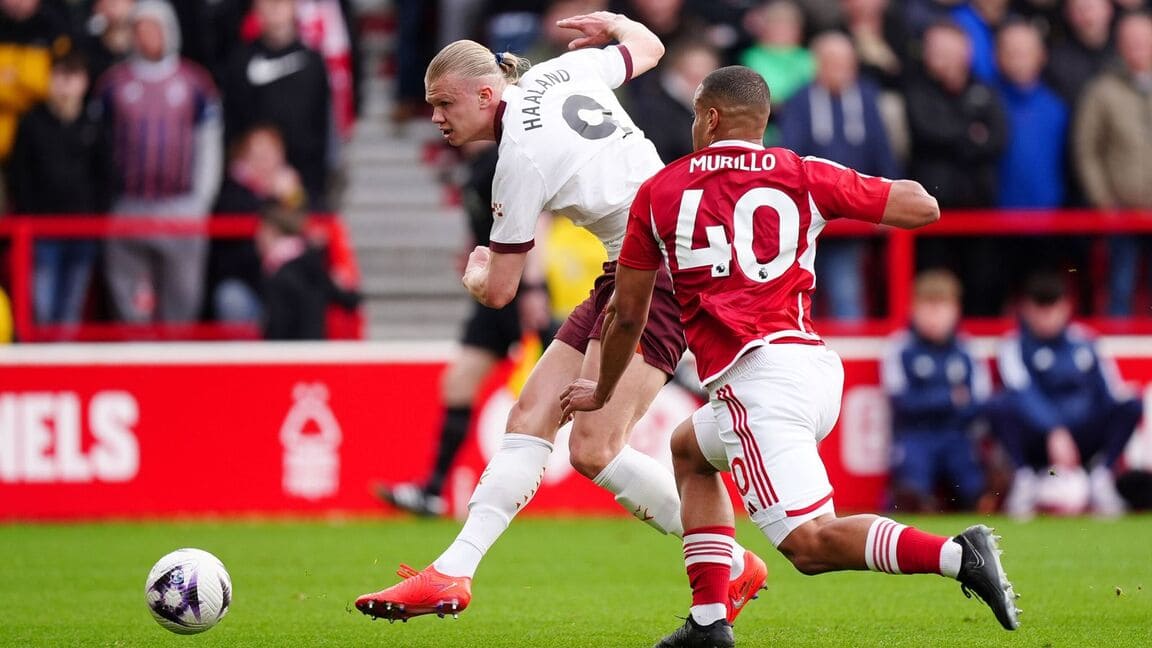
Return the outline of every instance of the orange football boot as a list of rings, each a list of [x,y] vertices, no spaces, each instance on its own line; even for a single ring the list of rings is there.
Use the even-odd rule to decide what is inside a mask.
[[[758,598],[760,590],[764,589],[768,573],[766,565],[762,559],[752,552],[746,550],[744,558],[745,567],[740,577],[730,581],[727,605],[727,622],[732,623],[741,612],[748,601]]]
[[[397,620],[406,621],[415,616],[435,614],[442,618],[449,614],[455,617],[469,606],[471,595],[471,577],[453,577],[440,573],[431,565],[419,572],[407,565],[402,564],[396,574],[405,580],[379,592],[362,595],[355,602],[356,607],[363,613],[374,618],[384,618],[392,622]]]

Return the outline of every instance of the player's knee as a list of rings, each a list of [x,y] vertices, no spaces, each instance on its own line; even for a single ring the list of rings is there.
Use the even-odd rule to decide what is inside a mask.
[[[678,464],[689,465],[692,461],[694,454],[699,454],[698,446],[691,427],[686,427],[681,425],[674,431],[670,441],[670,445],[673,461]]]
[[[830,533],[834,533],[831,528],[824,524],[818,518],[807,522],[792,530],[778,548],[781,553],[790,561],[796,570],[805,575],[817,575],[829,570],[828,549],[832,540]]]
[[[715,467],[710,464],[700,448],[694,429],[688,421],[676,428],[671,438],[670,447],[674,466],[676,474],[699,473],[711,473],[716,471]]]
[[[559,413],[552,417],[553,421],[548,422],[549,412],[542,412],[540,407],[534,405],[530,402],[521,399],[515,403],[509,413],[506,429],[508,433],[522,434],[549,439],[554,436],[556,427],[555,422],[559,420]]]
[[[586,422],[577,421],[572,430],[569,440],[570,463],[577,472],[588,478],[593,479],[601,473],[623,448],[625,434],[620,430],[598,428],[590,433]]]
[[[615,457],[618,453],[617,449],[604,447],[603,445],[575,441],[574,437],[570,444],[570,463],[577,472],[592,480],[601,473]]]

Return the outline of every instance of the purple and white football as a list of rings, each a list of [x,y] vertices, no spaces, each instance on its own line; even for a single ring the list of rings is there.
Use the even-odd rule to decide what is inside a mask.
[[[164,628],[178,634],[194,634],[206,631],[216,625],[228,611],[232,596],[232,586],[229,574],[219,559],[210,553],[199,549],[184,548],[165,555],[153,566],[148,576],[145,587],[146,602],[155,620]]]

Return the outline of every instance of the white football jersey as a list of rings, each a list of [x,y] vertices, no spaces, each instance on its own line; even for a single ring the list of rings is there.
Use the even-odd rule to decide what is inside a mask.
[[[631,57],[625,47],[617,46],[601,49],[586,49],[570,52],[532,67],[516,85],[506,87],[497,117],[498,161],[493,187],[493,223],[490,248],[497,253],[525,252],[533,246],[537,218],[544,209],[564,216],[598,237],[613,261],[618,255],[626,228],[629,207],[640,185],[663,166],[655,148],[625,112],[612,91],[631,77]]]

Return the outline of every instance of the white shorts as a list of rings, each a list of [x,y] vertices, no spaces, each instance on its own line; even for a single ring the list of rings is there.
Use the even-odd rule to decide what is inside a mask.
[[[824,346],[791,344],[767,345],[749,352],[709,386],[711,401],[692,415],[698,444],[707,460],[720,471],[730,471],[750,517],[777,547],[793,529],[809,520],[834,511],[831,486],[816,444],[830,433],[838,417],[843,385],[843,366],[838,355]]]

